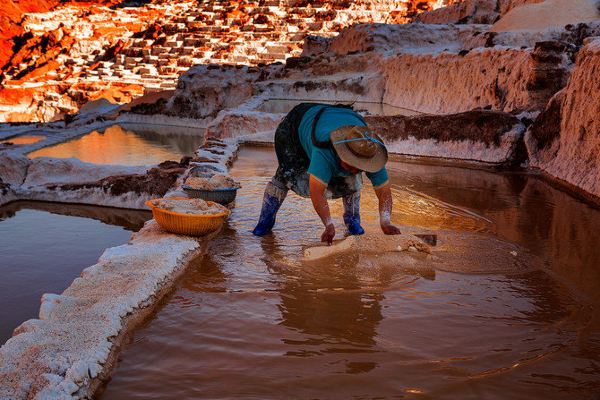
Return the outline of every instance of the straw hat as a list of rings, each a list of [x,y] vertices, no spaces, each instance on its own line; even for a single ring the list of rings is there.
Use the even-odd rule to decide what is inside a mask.
[[[351,166],[366,172],[376,172],[382,169],[385,165],[388,159],[388,153],[382,139],[377,135],[371,132],[367,126],[343,126],[331,132],[330,139],[337,154],[341,160]]]

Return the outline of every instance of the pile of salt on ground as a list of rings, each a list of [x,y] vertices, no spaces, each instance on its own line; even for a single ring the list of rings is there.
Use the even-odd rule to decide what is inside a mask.
[[[208,204],[205,200],[193,198],[195,199],[185,199],[181,200],[175,199],[161,199],[153,201],[152,204],[156,207],[165,210],[171,211],[182,214],[199,215],[220,214],[228,210],[224,207],[215,203]]]
[[[491,30],[496,32],[519,31],[539,31],[551,28],[561,28],[568,24],[575,24],[600,19],[599,2],[596,0],[547,0],[541,3],[526,4],[514,8],[492,26]]]
[[[541,268],[541,261],[536,257],[517,245],[483,233],[425,230],[407,226],[401,226],[402,234],[393,236],[384,235],[378,226],[365,226],[366,232],[363,236],[350,236],[330,246],[313,246],[305,249],[303,261],[309,263],[320,262],[330,257],[335,258],[337,263],[343,263],[345,257],[360,256],[360,265],[386,265],[417,270],[436,270],[449,272],[473,274],[509,274],[522,273]],[[420,239],[417,234],[437,235],[438,242],[436,246],[429,246]]]
[[[203,190],[210,190],[229,189],[238,188],[241,186],[230,177],[222,174],[216,174],[209,178],[197,177],[188,177],[185,183],[194,189]]]

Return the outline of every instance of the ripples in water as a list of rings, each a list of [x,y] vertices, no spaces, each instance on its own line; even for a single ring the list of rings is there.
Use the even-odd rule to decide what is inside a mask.
[[[194,264],[164,308],[137,333],[135,342],[128,346],[103,399],[168,398],[322,398],[333,399],[412,398],[589,398],[600,389],[598,317],[595,311],[599,254],[577,240],[597,239],[598,234],[587,228],[600,221],[599,212],[531,177],[448,168],[392,163],[389,168],[396,188],[394,221],[426,229],[438,229],[516,243],[542,261],[538,268],[510,274],[456,274],[433,269],[433,274],[383,264],[366,267],[354,256],[308,265],[298,258],[305,246],[317,243],[321,228],[309,201],[290,195],[282,208],[273,236],[258,239],[250,232],[258,216],[262,192],[274,165],[273,153],[251,149],[243,151],[232,172],[244,183],[231,219],[223,234],[211,243],[207,257]],[[366,189],[362,200],[366,222],[376,217],[375,198]],[[340,204],[331,207],[339,224]]]

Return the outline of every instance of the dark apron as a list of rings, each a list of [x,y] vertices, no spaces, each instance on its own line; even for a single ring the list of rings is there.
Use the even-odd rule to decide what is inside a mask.
[[[315,103],[301,103],[291,110],[279,125],[275,133],[275,149],[279,164],[278,168],[275,174],[275,181],[303,197],[310,197],[308,168],[310,164],[310,159],[301,144],[298,130],[303,117],[308,110],[315,106],[325,105]],[[345,177],[333,177],[329,183],[326,194],[330,198],[338,198],[351,195],[361,190],[362,186],[362,173]],[[315,135],[315,130],[322,112],[327,108],[323,108],[317,115],[313,123],[311,132],[313,145],[320,148],[332,148],[330,142],[317,142]],[[326,105],[328,107],[351,107],[340,105]]]

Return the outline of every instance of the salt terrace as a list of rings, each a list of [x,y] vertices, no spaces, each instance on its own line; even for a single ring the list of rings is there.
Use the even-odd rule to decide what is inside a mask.
[[[402,21],[407,11],[402,2],[307,2],[295,7],[284,1],[203,2],[201,10],[195,2],[152,3],[141,7],[60,7],[49,13],[28,15],[24,22],[35,48],[43,41],[66,44],[66,53],[37,53],[31,58],[17,56],[5,71],[6,89],[39,89],[37,100],[1,106],[6,119],[27,115],[29,121],[47,121],[68,115],[66,119],[43,124],[2,125],[0,133],[3,142],[22,136],[23,140],[0,144],[0,205],[19,200],[89,204],[138,209],[150,198],[180,196],[184,180],[197,171],[227,173],[242,143],[272,144],[274,129],[290,107],[307,99],[383,106],[394,111],[365,113],[369,125],[381,132],[392,157],[406,161],[428,161],[435,166],[398,167],[396,178],[419,171],[395,189],[407,221],[414,222],[428,210],[427,224],[404,228],[404,232],[441,234],[441,248],[470,273],[505,274],[511,292],[533,280],[535,303],[548,326],[534,319],[526,321],[537,341],[542,327],[553,334],[540,356],[536,342],[512,358],[506,368],[490,369],[489,365],[464,379],[500,376],[567,356],[585,372],[590,364],[569,338],[572,323],[588,332],[598,319],[590,310],[598,304],[596,251],[580,252],[581,244],[597,239],[597,211],[525,173],[528,167],[594,201],[600,199],[598,140],[598,121],[594,116],[599,104],[597,67],[600,62],[600,17],[595,10],[583,24],[558,24],[539,30],[504,30],[489,24],[509,11],[499,7],[476,8],[472,0],[419,18],[445,20],[448,24],[358,25],[337,31],[355,22]],[[151,220],[124,245],[107,249],[95,265],[87,267],[62,294],[44,294],[38,319],[26,320],[0,350],[0,398],[92,398],[109,377],[128,335],[149,316],[194,259],[206,253],[211,236],[200,240],[166,233]],[[143,124],[170,131],[185,129],[204,136],[203,144],[189,157],[153,165],[100,165],[72,159],[28,158],[28,153],[116,125]],[[510,275],[545,270],[543,282],[562,281],[555,293],[570,293],[555,305],[544,286],[537,297],[539,277],[514,284]],[[421,180],[434,179],[434,194],[467,207],[440,202],[412,189]],[[233,225],[248,217],[260,196],[250,191]],[[450,229],[463,220],[462,253],[453,253]],[[487,173],[458,171],[456,164],[489,169],[519,169],[519,173]],[[103,99],[86,103],[91,97],[105,95],[107,85],[120,89],[111,99],[123,104],[145,93],[139,100],[123,105]],[[428,279],[449,266],[438,258],[422,276]],[[280,263],[261,264],[261,257],[252,257],[257,269],[286,270]],[[494,324],[507,319],[504,309],[490,318]],[[530,310],[516,310],[514,321],[528,317]],[[448,375],[433,380],[426,373],[418,379],[444,383]],[[565,305],[564,316],[551,308],[558,303]],[[533,254],[521,247],[524,238],[530,241]],[[436,358],[433,374],[445,370]],[[391,4],[399,10],[398,14],[384,12]],[[500,187],[518,195],[504,197]],[[52,60],[54,68],[37,68]],[[505,1],[501,4],[521,4],[528,1]],[[532,228],[521,221],[538,221]],[[439,308],[451,303],[442,297]]]
[[[246,0],[237,2],[205,1],[165,2],[138,7],[110,8],[98,6],[89,7],[63,6],[49,12],[26,15],[22,25],[33,36],[22,49],[23,55],[17,54],[4,68],[3,84],[6,89],[37,88],[44,101],[64,112],[74,112],[81,104],[104,88],[114,86],[123,93],[115,100],[124,101],[150,91],[174,89],[179,76],[193,65],[212,63],[252,65],[285,61],[287,57],[301,55],[303,41],[308,35],[330,36],[355,23],[392,22],[406,22],[408,17],[416,12],[410,3],[394,1],[371,2],[367,1],[301,2],[293,0],[251,1]],[[61,51],[53,57],[47,53],[28,55],[38,44],[36,38],[61,46]],[[52,119],[52,114],[36,115],[43,120]],[[32,69],[40,65],[44,66],[31,73]]]

